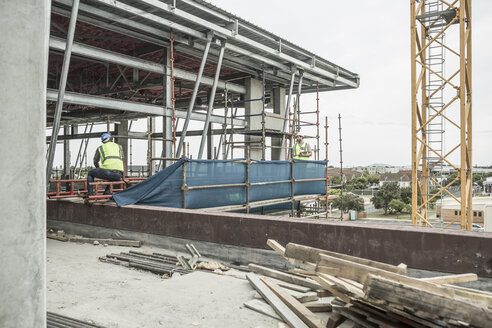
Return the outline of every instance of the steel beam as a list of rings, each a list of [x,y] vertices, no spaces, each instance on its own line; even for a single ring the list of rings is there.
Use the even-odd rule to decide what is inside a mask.
[[[164,115],[170,117],[172,116],[172,110],[169,108],[163,108],[162,106],[122,100],[106,97],[97,96],[70,92],[65,93],[64,103],[73,104],[86,106],[103,108],[129,112],[142,113],[147,115],[160,116]],[[189,115],[186,111],[176,110],[176,118],[185,118],[189,116],[191,120],[201,121],[205,121],[206,117],[205,114],[193,112]],[[53,89],[47,89],[47,101],[57,101],[57,90]],[[212,115],[210,121],[214,123],[222,124],[224,119],[223,116],[216,115]],[[233,121],[234,125],[243,127],[247,125],[246,121],[241,119],[234,119]]]
[[[201,137],[201,141],[198,155],[198,159],[202,159],[203,151],[205,144],[210,123],[210,117],[212,113],[215,96],[221,68],[222,64],[226,42],[224,40],[221,47],[215,75],[214,82],[210,95],[209,100],[207,111],[206,118],[204,125],[203,132]]]
[[[333,73],[303,61],[279,52],[275,49],[239,35],[234,35],[231,31],[212,23],[210,23],[198,17],[186,13],[181,10],[172,8],[167,4],[157,1],[153,1],[146,0],[146,2],[152,3],[159,8],[173,14],[178,13],[178,16],[195,24],[210,26],[212,31],[231,39],[231,34],[234,41],[238,41],[243,45],[239,46],[228,43],[226,49],[241,55],[256,59],[261,62],[283,70],[285,72],[290,72],[289,66],[281,63],[286,61],[295,64],[305,70],[305,78],[330,86],[335,86],[335,81],[342,85],[346,85],[352,88],[358,87],[359,83],[358,75],[351,73],[332,64],[318,59],[322,64],[337,72]],[[172,28],[204,42],[207,38],[207,34],[181,24],[171,21],[150,13],[141,12],[142,10],[114,0],[95,0],[95,1],[128,14],[137,16],[167,28]],[[126,24],[127,19],[92,6],[85,6],[84,11],[115,21],[122,25]],[[161,38],[164,31],[155,28],[141,23],[136,23],[144,26],[132,26],[133,29],[138,29],[146,32],[146,35],[153,34],[153,38]],[[68,6],[68,0],[53,0]],[[188,39],[182,37],[182,43],[190,45],[190,43]],[[256,49],[254,51],[248,50],[242,46],[252,47]],[[276,58],[267,57],[257,53],[265,53]],[[229,60],[233,60],[235,56],[226,56],[225,58]],[[344,74],[348,77],[340,76],[340,73]],[[178,41],[179,35],[174,38]],[[184,13],[186,18],[181,15]]]
[[[50,143],[47,161],[46,178],[48,189],[49,187],[49,181],[51,177],[51,173],[55,154],[57,137],[60,129],[60,122],[62,111],[68,74],[73,41],[75,33],[79,3],[79,0],[74,0],[73,3],[67,37],[67,41],[65,45],[63,62],[59,88],[58,91],[53,128],[52,133],[52,138]]]
[[[293,69],[291,74],[291,78],[290,83],[288,96],[286,106],[284,118],[284,122],[282,130],[282,137],[280,145],[282,147],[284,147],[285,139],[285,133],[287,129],[288,119],[289,118],[290,106],[292,95],[293,90],[296,71],[297,70]],[[285,154],[288,154],[287,150],[285,150]]]
[[[215,24],[199,17],[184,11],[178,8],[174,8],[169,5],[157,0],[140,0],[143,2],[153,7],[197,25],[199,25],[225,38],[232,38],[233,40],[249,47],[253,47],[256,51],[260,51],[272,56],[277,60],[284,60],[294,64],[303,69],[304,71],[319,75],[326,78],[354,87],[358,87],[358,81],[353,81],[306,63],[301,60],[280,52],[276,49],[272,48],[253,40],[239,34],[235,34],[233,31]],[[188,27],[181,25],[175,27],[176,23],[172,26],[174,27],[182,32],[190,35],[195,36],[196,30],[189,31]],[[111,0],[103,0],[106,2],[112,2],[116,8],[117,1]],[[230,47],[227,48],[232,50]]]
[[[166,65],[157,63],[131,56],[79,43],[73,43],[72,52],[77,55],[115,64],[134,68],[158,74],[165,75]],[[197,75],[191,72],[176,68],[174,73],[176,78],[188,81],[196,81]],[[54,50],[64,51],[66,45],[66,41],[60,38],[50,36],[50,48]],[[227,87],[228,89],[236,93],[245,94],[247,89],[243,86],[228,82]],[[202,77],[201,82],[202,84],[212,86],[214,81],[212,78],[206,77]],[[225,88],[225,81],[219,81],[217,87],[221,89]]]
[[[188,128],[189,122],[195,102],[202,76],[204,68],[206,62],[212,39],[211,35],[207,42],[199,69],[196,81],[194,87],[191,99],[189,104],[188,111],[187,110],[188,115],[186,115],[184,124],[182,130],[182,134],[180,138],[178,146],[176,152],[176,156],[180,156],[183,145],[184,140],[186,137],[186,133]]]

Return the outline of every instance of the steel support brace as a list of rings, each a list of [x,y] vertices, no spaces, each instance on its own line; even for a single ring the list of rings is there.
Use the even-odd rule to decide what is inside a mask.
[[[74,0],[73,3],[68,31],[61,75],[56,106],[55,111],[51,142],[50,143],[47,162],[46,175],[47,187],[49,185],[56,147],[57,139],[60,127],[60,123],[63,104],[69,68],[73,41],[75,33],[79,4],[79,0]]]
[[[192,112],[195,102],[203,72],[204,68],[206,62],[212,39],[211,36],[207,42],[199,69],[196,81],[194,87],[192,95],[183,127],[182,132],[178,146],[176,152],[177,155],[181,154],[182,149],[184,140],[185,140],[188,127]]]
[[[285,139],[285,133],[287,129],[289,115],[289,111],[292,95],[294,83],[295,79],[296,69],[292,69],[290,84],[289,90],[286,107],[284,118],[284,122],[283,126],[282,131],[281,147],[284,147]],[[285,148],[280,148],[283,149]],[[286,153],[287,155],[287,150]]]
[[[297,132],[301,131],[300,130],[301,124],[301,118],[300,113],[301,115],[300,104],[300,98],[302,91],[302,84],[304,72],[303,70],[300,70],[299,80],[298,87],[296,103],[298,119],[298,123]],[[294,112],[294,117],[296,114],[296,112]]]
[[[210,117],[213,109],[213,105],[215,98],[217,86],[220,74],[221,67],[225,49],[226,41],[223,41],[222,45],[221,45],[219,57],[216,70],[214,81],[212,88],[208,105],[206,118],[202,134],[200,146],[199,150],[198,159],[202,159],[203,152],[207,135],[207,132],[209,128],[210,122]]]

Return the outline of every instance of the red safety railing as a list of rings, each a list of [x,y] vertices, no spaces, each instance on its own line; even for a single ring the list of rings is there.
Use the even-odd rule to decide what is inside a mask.
[[[55,191],[49,192],[47,194],[48,199],[57,199],[81,197],[86,198],[90,202],[105,202],[112,199],[112,193],[121,191],[132,185],[136,184],[146,179],[145,176],[141,178],[126,178],[124,182],[123,180],[110,182],[101,179],[97,179],[89,185],[94,187],[94,195],[87,196],[87,190],[88,184],[86,179],[64,179],[50,180],[49,184],[55,184]],[[104,195],[104,193],[106,186],[109,186],[110,195]],[[105,188],[100,189],[101,185]],[[65,187],[63,191],[61,186]]]

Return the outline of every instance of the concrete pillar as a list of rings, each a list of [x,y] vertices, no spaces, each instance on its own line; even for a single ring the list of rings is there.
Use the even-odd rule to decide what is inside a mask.
[[[0,230],[0,249],[2,249],[2,267],[0,271],[0,326],[5,327],[46,327],[45,281],[46,277],[45,263],[46,253],[45,245],[46,241],[46,185],[45,158],[46,92],[50,1],[17,0],[19,1],[0,1],[0,25],[2,29],[0,36],[1,51],[0,56],[0,116],[0,148],[2,152],[2,159],[0,163],[0,206],[2,210],[2,226]]]
[[[246,100],[253,99],[258,99],[262,97],[262,81],[251,78],[247,78],[245,84],[247,91],[245,97]],[[245,102],[245,115],[262,114],[263,104],[261,100],[255,101],[249,101]],[[261,115],[255,116],[247,116],[246,119],[248,123],[248,130],[259,131],[261,132],[262,126],[261,122],[262,118]],[[254,144],[258,146],[261,142],[261,136],[245,136],[245,141],[250,145]],[[257,149],[251,149],[250,155],[252,159],[261,160],[262,154],[261,147],[256,146]],[[245,155],[246,158],[246,152]]]
[[[115,138],[115,142],[121,145],[122,147],[125,160],[124,160],[127,166],[127,171],[128,169],[128,165],[129,161],[128,156],[128,147],[129,139],[124,136],[128,136],[129,123],[128,120],[120,120],[119,123],[115,123],[115,134],[119,136],[123,136],[120,138]]]
[[[163,107],[166,108],[172,109],[172,89],[171,72],[170,49],[168,48],[164,50],[166,55],[164,59],[166,64],[166,73],[163,78],[163,91],[164,95],[163,100]],[[173,157],[173,149],[172,151],[173,144],[172,140],[173,136],[172,125],[173,127],[172,117],[163,116],[163,137],[168,140],[163,142],[162,157],[170,158]],[[170,161],[163,161],[164,167],[167,167],[173,163]]]
[[[277,87],[278,88],[273,88],[272,92],[273,112],[283,118],[285,116],[286,106],[286,92],[285,88],[281,88]],[[285,149],[276,148],[272,148],[271,157],[272,160],[285,160]],[[278,138],[274,137],[276,138],[272,138],[271,142],[272,146],[280,146],[282,138]],[[283,124],[283,120],[275,120],[274,124],[278,126],[279,122],[281,127]]]

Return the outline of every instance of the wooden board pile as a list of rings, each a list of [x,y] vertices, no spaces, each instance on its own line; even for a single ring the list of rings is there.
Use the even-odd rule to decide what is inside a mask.
[[[287,244],[285,248],[273,240],[268,240],[268,245],[296,267],[287,273],[252,264],[248,267],[253,273],[248,273],[247,278],[251,284],[271,307],[263,307],[264,311],[256,310],[264,313],[272,310],[290,327],[337,327],[347,319],[362,327],[492,327],[492,293],[453,285],[457,283],[477,280],[476,274],[461,274],[418,279],[407,276],[406,265],[401,264],[397,266],[361,258],[292,243]],[[317,308],[307,306],[289,292],[278,280],[311,289],[319,295],[327,292],[333,296],[330,306],[324,305],[323,311],[333,311],[326,323],[313,313]]]

